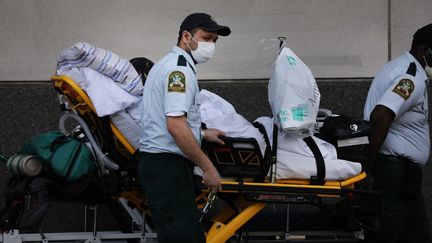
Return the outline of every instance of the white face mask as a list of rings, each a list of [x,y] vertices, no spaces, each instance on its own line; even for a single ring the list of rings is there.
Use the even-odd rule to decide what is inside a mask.
[[[198,46],[196,50],[192,50],[189,46],[187,43],[187,45],[191,51],[192,56],[197,63],[202,63],[207,61],[211,59],[213,56],[215,52],[215,43],[211,42],[207,42],[197,41],[191,36],[194,42],[195,41],[198,45]]]
[[[423,56],[424,60],[426,64],[425,67],[425,71],[428,77],[428,78],[432,78],[432,68],[428,63],[426,60],[425,56]],[[429,51],[432,56],[432,52],[430,48],[429,47]]]

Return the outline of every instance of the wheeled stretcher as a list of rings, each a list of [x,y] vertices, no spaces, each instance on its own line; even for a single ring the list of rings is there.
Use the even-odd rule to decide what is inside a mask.
[[[324,181],[297,179],[287,179],[275,180],[271,174],[267,176],[269,169],[275,170],[275,165],[271,164],[269,158],[265,159],[261,154],[255,139],[226,138],[224,146],[204,142],[202,147],[204,151],[215,164],[221,175],[230,180],[223,180],[222,185],[223,191],[217,195],[228,202],[228,206],[211,218],[207,235],[208,242],[225,242],[231,237],[268,204],[274,203],[281,204],[319,204],[323,198],[345,198],[352,203],[353,208],[362,207],[353,199],[366,191],[355,190],[355,184],[367,177],[364,172],[351,178],[341,181]],[[297,233],[290,232],[288,226],[285,232],[276,232],[271,236],[265,233],[267,239],[277,240],[282,239],[288,240],[299,239],[307,240],[307,232]],[[362,237],[358,233],[351,235],[352,240]],[[333,232],[333,237],[338,237],[343,232]],[[351,211],[354,218],[356,213]]]
[[[325,181],[289,179],[278,180],[272,175],[276,167],[276,161],[267,154],[262,155],[255,139],[239,138],[224,138],[224,146],[204,142],[201,147],[214,164],[223,178],[222,183],[222,191],[217,194],[218,198],[226,202],[226,206],[210,215],[208,211],[213,211],[214,196],[209,194],[198,177],[196,185],[200,190],[196,198],[198,207],[202,212],[202,221],[206,231],[207,242],[215,243],[228,241],[236,237],[240,240],[245,239],[237,232],[242,232],[249,221],[269,204],[314,204],[328,198],[343,198],[351,203],[350,214],[360,226],[356,232],[349,232],[349,237],[354,241],[362,238],[362,227],[374,227],[374,217],[378,209],[376,193],[356,189],[355,185],[366,177],[366,173],[363,172],[351,178],[341,181]],[[84,91],[70,78],[66,76],[53,76],[51,80],[56,91],[67,99],[69,106],[66,110],[69,115],[77,116],[85,122],[104,153],[108,155],[116,165],[102,164],[102,173],[113,173],[120,174],[129,182],[134,181],[136,164],[134,159],[135,149],[123,135],[120,130],[107,119],[98,117],[90,99]],[[157,237],[151,229],[151,214],[146,204],[145,197],[133,183],[126,183],[121,179],[121,189],[119,193],[113,196],[123,208],[132,221],[132,224],[142,231],[136,231],[132,234],[117,233],[112,239],[136,239],[142,242],[150,242]],[[284,232],[267,234],[267,240],[282,240],[291,241],[295,239],[308,241],[308,233],[304,232],[297,235],[288,229]],[[99,234],[95,228],[91,238],[86,238],[86,242],[96,242],[103,239],[104,233]],[[336,243],[341,238],[346,237],[347,232],[334,232],[332,238]],[[356,200],[366,195],[369,201],[368,208],[364,210],[362,201]],[[19,237],[19,233],[15,231],[8,238]],[[336,235],[344,233],[344,237]],[[361,212],[360,219],[356,216]],[[3,237],[3,242],[8,243]]]

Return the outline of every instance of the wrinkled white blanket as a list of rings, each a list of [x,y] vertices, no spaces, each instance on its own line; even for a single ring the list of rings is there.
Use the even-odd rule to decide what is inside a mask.
[[[219,96],[204,89],[200,91],[199,99],[201,103],[200,107],[201,119],[207,126],[209,128],[215,128],[224,132],[226,137],[249,138],[255,138],[260,148],[262,154],[264,154],[266,144],[263,135],[249,122],[242,116],[236,112],[233,106],[228,102]]]

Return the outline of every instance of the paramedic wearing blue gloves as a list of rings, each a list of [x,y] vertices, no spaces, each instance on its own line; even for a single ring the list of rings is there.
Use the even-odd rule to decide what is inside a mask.
[[[427,89],[428,81],[432,76],[432,23],[417,30],[413,37],[411,50],[392,60],[383,67],[373,81],[369,90],[364,110],[364,119],[370,120],[372,129],[370,159],[367,167],[373,178],[373,188],[382,191],[381,210],[381,231],[377,233],[371,232],[366,232],[366,241],[388,243],[393,242],[416,243],[431,242],[428,221],[421,189],[422,179],[422,168],[427,162],[429,158],[430,145],[428,117],[428,106]]]
[[[219,25],[210,15],[202,13],[195,13],[186,17],[180,27],[178,42],[169,53],[155,64],[148,75],[143,92],[143,112],[142,125],[143,129],[140,140],[140,160],[138,168],[139,183],[146,196],[151,210],[153,223],[158,236],[158,243],[185,242],[183,243],[205,242],[204,232],[200,224],[193,188],[193,181],[192,166],[197,164],[203,171],[203,182],[208,186],[210,191],[215,192],[221,190],[220,177],[216,169],[200,148],[201,138],[213,142],[224,144],[218,137],[224,135],[221,131],[214,129],[201,130],[201,124],[199,108],[199,89],[196,74],[196,64],[208,61],[213,55],[215,51],[215,44],[219,36],[228,36],[231,32],[229,27]]]

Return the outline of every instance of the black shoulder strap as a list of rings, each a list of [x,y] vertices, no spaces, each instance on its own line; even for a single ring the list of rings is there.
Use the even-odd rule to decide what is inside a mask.
[[[324,182],[326,171],[323,157],[317,145],[311,136],[307,137],[303,139],[308,146],[311,150],[315,158],[317,169],[317,175],[315,176],[311,176],[311,184],[316,185],[322,185],[326,182]]]
[[[271,156],[272,158],[272,164],[276,164],[277,160],[277,151],[278,129],[275,123],[273,129],[273,133],[272,150]]]
[[[273,139],[270,159],[271,157],[270,164],[270,178],[272,183],[274,183],[276,179],[276,171],[277,155],[278,129],[276,125],[277,124],[274,124],[273,129]]]
[[[411,75],[415,77],[416,75],[417,67],[416,69],[416,64],[413,62],[411,62],[408,69],[406,73]]]
[[[177,66],[184,66],[184,67],[188,66],[187,64],[189,64],[189,68],[190,67],[195,74],[196,74],[196,72],[194,68],[192,66],[183,55],[179,55],[178,59]]]
[[[187,62],[186,58],[182,55],[179,55],[178,59],[177,66],[182,66],[186,67],[187,66]]]

